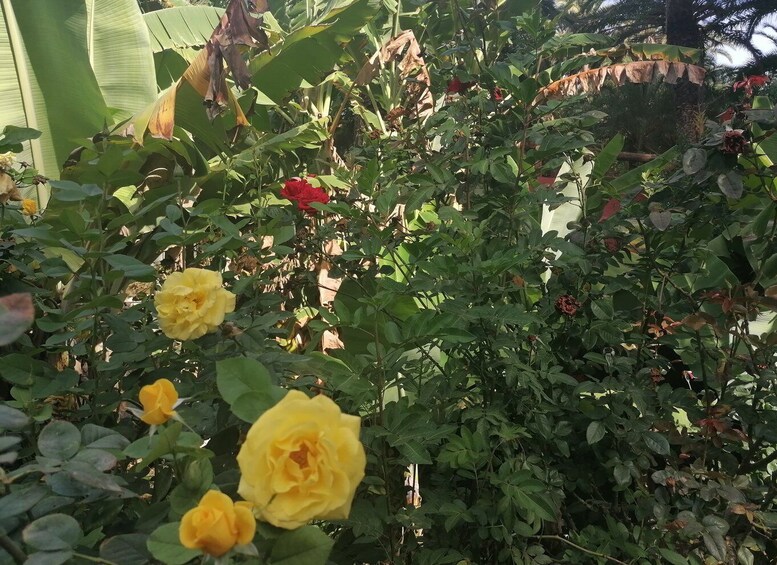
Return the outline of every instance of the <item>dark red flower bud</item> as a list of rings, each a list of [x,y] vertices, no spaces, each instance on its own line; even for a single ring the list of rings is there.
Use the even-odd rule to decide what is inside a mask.
[[[558,312],[564,315],[571,317],[576,315],[582,304],[577,299],[570,295],[563,295],[558,297],[555,303],[555,307]]]

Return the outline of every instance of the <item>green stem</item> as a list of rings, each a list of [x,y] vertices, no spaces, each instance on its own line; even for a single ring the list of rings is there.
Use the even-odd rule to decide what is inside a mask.
[[[620,565],[628,565],[628,564],[620,560],[605,554],[593,551],[577,544],[565,538],[558,535],[535,535],[531,538],[540,539],[548,539],[562,542],[578,550],[593,556],[599,557]]]
[[[4,534],[0,534],[0,548],[4,549],[13,559],[15,563],[21,564],[25,562],[27,558],[27,556],[16,543]]]
[[[95,557],[88,555],[75,552],[74,551],[73,556],[89,561],[97,563],[100,563],[104,565],[119,565],[114,562],[97,557]]]

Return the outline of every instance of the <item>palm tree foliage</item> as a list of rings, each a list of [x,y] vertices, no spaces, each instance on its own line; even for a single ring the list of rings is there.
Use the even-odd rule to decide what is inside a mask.
[[[570,12],[565,20],[570,26],[582,31],[596,31],[608,33],[618,41],[630,40],[643,41],[650,39],[702,49],[713,50],[723,45],[730,45],[747,48],[757,60],[764,55],[753,43],[754,38],[760,35],[775,41],[767,32],[775,29],[769,20],[775,13],[775,0],[580,0],[573,3],[567,3]],[[766,28],[758,28],[766,23]]]

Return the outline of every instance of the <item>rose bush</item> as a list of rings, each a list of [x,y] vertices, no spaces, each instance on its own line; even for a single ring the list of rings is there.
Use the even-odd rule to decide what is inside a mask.
[[[224,321],[225,315],[235,310],[235,295],[222,287],[222,278],[220,273],[200,268],[188,268],[183,271],[170,274],[156,295],[154,300],[161,329],[165,335],[173,339],[184,340],[195,339],[215,330]]]
[[[252,503],[259,518],[281,528],[297,528],[314,519],[340,520],[348,518],[356,489],[364,476],[366,462],[365,451],[359,439],[360,421],[359,417],[343,414],[332,400],[322,395],[311,398],[299,391],[291,391],[252,425],[237,457],[241,477],[238,493]]]
[[[229,84],[217,66],[226,52],[231,66],[248,54],[248,89],[218,92],[207,108],[214,115],[222,97],[239,101],[210,122],[186,79],[164,93],[178,95],[172,139],[107,131],[87,138],[45,188],[35,170],[20,164],[0,175],[0,188],[51,197],[32,221],[15,202],[0,201],[0,287],[16,293],[0,301],[0,563],[182,564],[213,561],[273,565],[379,564],[646,565],[771,565],[777,552],[775,318],[777,290],[775,170],[777,130],[766,84],[730,93],[740,99],[728,125],[712,126],[702,144],[632,166],[620,160],[624,137],[597,137],[587,130],[604,118],[575,97],[545,98],[544,86],[585,66],[609,64],[619,56],[601,36],[560,34],[537,13],[522,13],[524,3],[416,2],[412,10],[361,0],[324,3],[272,2],[274,14],[261,26],[238,0],[217,21],[244,26],[215,36],[251,42],[266,33],[272,49],[210,47],[212,76],[214,86]],[[279,186],[298,170],[317,172],[305,182],[331,199],[326,214],[306,222],[299,212],[309,188],[292,178],[292,205],[278,197]],[[656,65],[675,65],[676,49],[655,44],[643,55]],[[31,134],[4,130],[0,150],[22,152]],[[720,152],[726,126],[748,139],[737,155]],[[458,75],[477,84],[446,97],[446,78]],[[153,424],[127,414],[140,396]],[[260,521],[252,533],[241,492]]]

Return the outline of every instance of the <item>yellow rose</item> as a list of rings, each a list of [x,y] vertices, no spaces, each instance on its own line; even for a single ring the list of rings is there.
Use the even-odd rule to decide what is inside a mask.
[[[23,214],[31,216],[37,212],[37,204],[35,200],[29,199],[23,199],[21,205]]]
[[[253,503],[257,517],[278,527],[289,529],[300,527],[312,519],[344,519],[348,517],[356,488],[364,476],[366,458],[363,446],[359,440],[360,417],[343,414],[332,400],[324,396],[309,397],[300,391],[290,391],[283,399],[259,418],[251,427],[237,457],[242,477],[237,491],[243,498]]]
[[[179,537],[182,545],[191,549],[198,549],[214,557],[219,557],[229,551],[233,546],[247,544],[252,541],[255,533],[256,523],[249,504],[245,502],[234,503],[227,495],[211,489],[202,498],[197,506],[184,514],[179,529]]]
[[[142,387],[139,393],[139,399],[143,409],[143,414],[140,416],[141,420],[150,425],[159,425],[164,423],[175,415],[174,408],[178,400],[178,394],[172,382],[166,379],[159,379],[152,384]]]
[[[215,330],[224,320],[225,314],[235,310],[235,295],[222,288],[222,278],[220,273],[204,269],[190,268],[180,272],[172,273],[156,294],[155,301],[160,327],[164,334],[173,339],[184,340],[195,339]]]

